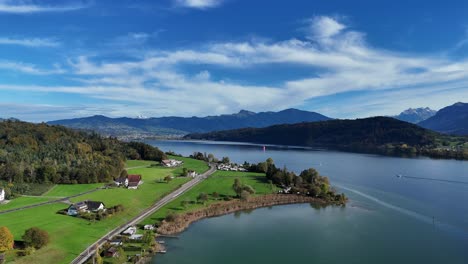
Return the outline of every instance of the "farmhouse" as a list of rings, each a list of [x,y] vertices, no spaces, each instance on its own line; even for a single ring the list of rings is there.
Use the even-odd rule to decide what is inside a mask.
[[[127,184],[128,189],[137,189],[139,185],[143,183],[141,180],[142,179],[141,175],[128,175],[128,186]]]
[[[81,212],[96,212],[100,211],[105,210],[105,206],[104,203],[97,201],[83,201],[70,205],[67,211],[67,214],[72,216],[76,216],[77,215]]]
[[[127,187],[129,183],[128,178],[124,177],[120,177],[118,178],[114,180],[116,181],[114,181],[117,186],[122,186]]]
[[[179,160],[169,159],[171,160],[162,160],[161,162],[162,166],[167,167],[175,167],[180,166],[183,162]]]
[[[5,190],[2,188],[0,188],[0,202],[4,201],[5,199]]]
[[[153,230],[156,228],[152,225],[145,225],[144,228],[144,230]]]

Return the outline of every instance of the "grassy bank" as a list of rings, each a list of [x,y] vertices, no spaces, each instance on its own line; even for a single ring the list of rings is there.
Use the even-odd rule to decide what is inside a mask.
[[[256,190],[254,196],[275,193],[277,192],[278,188],[267,181],[265,174],[259,173],[244,172],[224,171],[217,171],[206,180],[202,182],[172,202],[165,206],[143,221],[143,224],[153,224],[162,221],[168,214],[181,214],[208,206],[208,205],[229,199],[236,195],[232,187],[235,178],[239,178],[243,184],[251,185]],[[205,203],[197,203],[197,197],[200,193],[207,193],[209,198]],[[218,198],[213,195],[216,191]]]

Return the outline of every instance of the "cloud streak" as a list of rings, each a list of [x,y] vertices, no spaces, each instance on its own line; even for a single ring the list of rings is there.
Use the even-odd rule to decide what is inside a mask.
[[[217,7],[221,5],[222,4],[222,0],[175,0],[175,2],[176,6],[188,8],[201,9],[205,9]]]
[[[61,43],[53,39],[43,38],[16,38],[4,37],[0,37],[0,45],[16,45],[28,47],[56,47],[61,45]]]
[[[65,12],[79,10],[87,7],[88,6],[81,3],[78,3],[74,5],[60,6],[43,5],[33,4],[28,4],[28,2],[22,1],[4,0],[0,0],[0,13],[23,14],[37,13],[52,12]]]

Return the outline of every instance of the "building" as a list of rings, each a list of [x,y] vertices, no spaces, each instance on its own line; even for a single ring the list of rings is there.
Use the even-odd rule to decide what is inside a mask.
[[[5,199],[5,190],[2,188],[0,188],[0,202],[4,201]]]
[[[153,230],[156,228],[152,225],[145,225],[144,228],[144,230]]]
[[[116,179],[115,179],[114,183],[118,186],[122,186],[127,187],[129,182],[128,179],[129,178],[124,177],[120,177]]]
[[[128,181],[127,188],[130,189],[137,189],[139,185],[143,183],[141,175],[128,175]]]
[[[128,227],[125,231],[122,232],[123,235],[127,235],[131,236],[135,234],[136,234],[137,230],[138,229],[134,226],[132,226]]]
[[[192,177],[193,178],[197,176],[197,173],[195,171],[191,170],[190,169],[187,173],[187,177]]]
[[[118,249],[115,247],[111,247],[105,252],[105,256],[108,257],[118,257],[119,255]]]
[[[171,160],[163,160],[161,161],[161,165],[165,167],[175,167],[179,166],[184,162],[179,160],[169,159]]]
[[[94,213],[105,210],[105,206],[104,203],[97,201],[83,201],[70,205],[67,211],[67,214],[72,216],[76,216],[77,215],[81,212],[94,212]]]

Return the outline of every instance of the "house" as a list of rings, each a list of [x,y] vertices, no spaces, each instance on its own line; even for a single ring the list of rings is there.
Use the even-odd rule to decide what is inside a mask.
[[[132,236],[130,235],[134,235],[137,231],[136,227],[134,226],[130,226],[132,227],[128,227],[124,232],[123,230],[122,234]]]
[[[111,240],[109,244],[115,246],[122,246],[123,244],[123,243],[122,239],[115,239]]]
[[[197,176],[197,173],[195,171],[191,170],[190,169],[187,173],[187,177],[192,177],[193,178]]]
[[[152,225],[145,225],[144,228],[144,230],[154,230],[155,227]]]
[[[143,236],[142,234],[134,234],[130,236],[129,239],[132,240],[141,240]]]
[[[179,160],[169,159],[171,160],[162,160],[161,162],[162,166],[167,167],[173,167],[180,166],[183,162]]]
[[[0,188],[0,202],[4,201],[5,199],[5,190],[2,188]]]
[[[114,183],[118,186],[122,186],[127,187],[129,182],[128,179],[129,178],[124,177],[120,177],[116,179],[115,178]]]
[[[128,186],[127,184],[128,189],[137,189],[139,185],[143,183],[141,175],[128,175]]]
[[[105,206],[104,203],[96,201],[82,201],[77,203],[70,205],[67,211],[67,214],[72,216],[76,216],[77,215],[81,212],[96,212],[105,210]]]
[[[110,247],[105,253],[105,256],[108,257],[118,257],[119,255],[118,249],[117,248],[113,246],[114,247]]]

